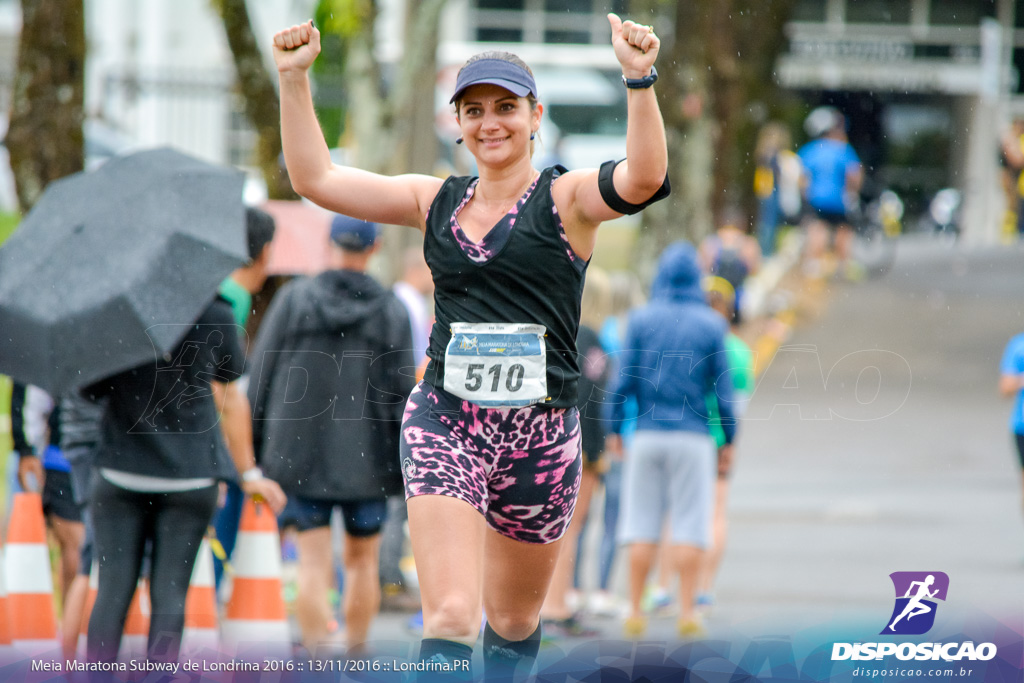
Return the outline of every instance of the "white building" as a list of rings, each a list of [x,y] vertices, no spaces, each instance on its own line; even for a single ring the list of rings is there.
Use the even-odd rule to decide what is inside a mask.
[[[810,105],[831,98],[851,107],[870,105],[878,120],[858,123],[865,146],[891,149],[927,131],[938,135],[937,155],[928,164],[895,160],[884,153],[870,160],[880,181],[913,197],[951,184],[964,191],[972,236],[986,242],[996,235],[1000,216],[995,148],[1022,90],[1016,71],[1024,66],[1024,0],[799,0],[788,28],[789,47],[778,63],[781,84],[804,94]],[[86,98],[91,142],[112,131],[135,146],[172,145],[211,161],[244,165],[250,162],[253,138],[234,87],[234,68],[223,30],[210,0],[86,0],[88,49]],[[468,56],[486,49],[511,49],[536,68],[551,120],[567,130],[541,131],[550,156],[561,132],[581,143],[557,150],[570,165],[591,164],[583,149],[606,159],[621,142],[616,62],[608,46],[607,11],[625,12],[628,0],[448,0],[441,22],[437,109],[439,136],[449,143],[447,101],[456,69]],[[258,41],[267,46],[275,29],[309,19],[317,0],[250,0],[249,7]],[[405,1],[379,0],[377,55],[387,65],[401,57]],[[0,80],[11,83],[20,10],[17,0],[0,0]]]
[[[804,92],[808,99],[839,104],[852,120],[851,140],[869,151],[869,170],[880,184],[895,188],[911,201],[924,202],[942,187],[957,187],[965,197],[963,224],[966,239],[976,242],[994,242],[1000,233],[1004,203],[998,159],[1001,138],[1010,120],[1023,112],[1019,71],[1024,65],[1024,1],[1009,0],[798,0],[793,19],[788,26],[789,50],[778,62],[780,84]]]
[[[141,147],[170,145],[214,162],[246,164],[253,143],[236,94],[234,66],[221,21],[209,0],[86,0],[88,52],[87,61],[86,114],[107,124]],[[315,0],[262,0],[249,3],[250,16],[257,39],[269,45],[274,30],[309,18]],[[273,68],[267,49],[268,68]]]

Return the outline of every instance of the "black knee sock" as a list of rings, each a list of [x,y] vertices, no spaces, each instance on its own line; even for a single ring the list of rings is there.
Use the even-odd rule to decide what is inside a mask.
[[[439,638],[426,638],[421,641],[419,661],[427,667],[420,673],[417,680],[422,681],[473,681],[471,666],[472,654],[472,647],[463,643]]]
[[[527,662],[520,673],[524,678],[538,653],[541,639],[541,627],[539,623],[534,632],[525,639],[518,641],[508,641],[495,632],[488,623],[485,628],[483,639],[483,655],[486,681],[513,681],[517,666],[522,660]]]

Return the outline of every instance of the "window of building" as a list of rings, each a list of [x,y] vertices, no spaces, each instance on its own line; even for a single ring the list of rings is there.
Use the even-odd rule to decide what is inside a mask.
[[[930,15],[930,23],[939,25],[977,26],[982,18],[996,16],[996,0],[972,0],[968,3],[961,0],[932,0]]]
[[[1017,47],[1013,49],[1012,56],[1013,65],[1016,72],[1016,82],[1011,83],[1011,91],[1017,94],[1024,94],[1024,48]]]
[[[796,21],[813,22],[824,22],[826,19],[826,0],[797,0],[792,11],[792,20]]]
[[[523,42],[522,29],[479,27],[477,31],[477,40],[481,42]]]
[[[530,0],[473,0],[473,11],[470,15],[471,33],[478,42],[535,42],[581,44],[605,44],[609,35],[608,23],[605,15],[610,11],[622,14],[628,10],[628,0]]]
[[[544,10],[547,12],[585,14],[592,11],[592,4],[590,0],[545,0],[545,5]]]
[[[852,23],[909,23],[911,15],[911,0],[848,0],[846,7],[846,21]]]
[[[586,31],[562,30],[546,30],[544,34],[544,42],[554,44],[586,44],[590,43],[590,33]]]
[[[525,8],[525,0],[477,0],[476,5],[478,9],[490,10],[523,11]]]

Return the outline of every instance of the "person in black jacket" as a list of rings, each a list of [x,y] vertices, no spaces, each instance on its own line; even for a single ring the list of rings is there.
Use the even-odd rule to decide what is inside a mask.
[[[150,599],[152,608],[147,649],[148,659],[173,663],[178,657],[183,630],[186,592],[202,538],[210,522],[218,496],[218,482],[231,480],[243,472],[241,487],[247,495],[260,496],[276,512],[284,507],[284,496],[277,484],[263,476],[251,461],[251,452],[239,450],[229,452],[219,426],[218,402],[228,384],[238,379],[245,363],[229,301],[217,295],[195,322],[187,325],[183,340],[172,354],[97,382],[82,390],[82,395],[93,401],[106,400],[95,462],[90,503],[98,562],[98,594],[90,617],[87,653],[90,661],[108,663],[117,660],[125,619],[137,585],[146,546],[150,545]]]
[[[329,605],[327,598],[333,566],[330,520],[333,509],[340,506],[345,528],[343,559],[345,573],[344,612],[349,651],[363,644],[380,603],[378,562],[381,529],[386,513],[386,498],[403,490],[399,456],[400,427],[405,400],[414,385],[415,364],[408,313],[399,299],[364,272],[377,247],[377,225],[338,215],[332,222],[332,269],[313,277],[294,280],[279,291],[266,315],[254,347],[250,396],[254,411],[253,433],[257,459],[269,477],[279,482],[289,498],[280,523],[298,527],[299,570],[296,609],[304,646],[312,653],[328,638]]]

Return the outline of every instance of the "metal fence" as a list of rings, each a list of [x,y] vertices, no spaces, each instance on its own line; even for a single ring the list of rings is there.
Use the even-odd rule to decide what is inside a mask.
[[[170,145],[214,162],[243,166],[251,165],[256,144],[256,133],[249,124],[244,112],[244,103],[237,89],[233,70],[200,70],[151,69],[144,71],[125,71],[108,73],[102,80],[99,117],[139,146]]]

